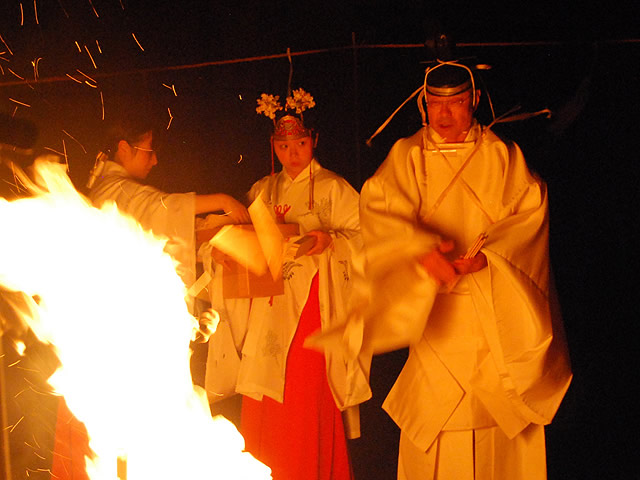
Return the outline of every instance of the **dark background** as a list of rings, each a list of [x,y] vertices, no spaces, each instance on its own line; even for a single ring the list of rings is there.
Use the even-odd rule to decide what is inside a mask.
[[[551,219],[551,252],[575,377],[553,424],[547,428],[549,479],[640,478],[635,469],[637,410],[633,395],[637,381],[636,296],[638,173],[640,41],[637,2],[472,2],[265,1],[39,0],[35,3],[5,0],[0,6],[0,113],[35,123],[38,129],[37,151],[64,153],[71,178],[81,192],[100,144],[104,124],[124,106],[139,105],[156,118],[163,135],[158,138],[159,162],[147,181],[166,191],[226,192],[240,199],[254,181],[270,172],[269,119],[255,114],[256,100],[262,92],[286,97],[289,72],[288,47],[293,63],[292,87],[310,91],[318,105],[304,116],[320,133],[317,157],[322,164],[346,177],[356,189],[378,168],[395,139],[413,133],[421,124],[414,100],[407,104],[369,147],[364,142],[388,116],[421,84],[428,53],[422,45],[437,22],[459,43],[459,54],[493,66],[483,74],[483,98],[478,114],[485,123],[492,119],[487,99],[489,93],[497,116],[519,104],[524,112],[550,108],[553,116],[494,127],[497,132],[519,142],[532,169],[549,184]],[[379,408],[405,357],[402,351],[375,358],[371,375],[374,398],[363,406],[363,437],[351,443],[357,478],[395,479],[397,429]],[[16,193],[5,170],[0,192],[8,197]]]

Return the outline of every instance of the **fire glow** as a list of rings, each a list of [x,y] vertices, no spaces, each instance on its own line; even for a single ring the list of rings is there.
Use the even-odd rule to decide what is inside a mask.
[[[9,202],[0,197],[0,223],[4,228],[0,240],[0,283],[8,289],[25,292],[32,310],[24,313],[24,319],[40,339],[53,345],[63,366],[48,380],[58,393],[64,396],[70,409],[87,427],[94,458],[87,458],[87,472],[92,480],[117,480],[118,459],[126,459],[126,480],[194,478],[229,479],[270,479],[270,469],[244,451],[244,440],[232,424],[221,416],[212,418],[204,391],[192,384],[189,363],[189,344],[197,328],[197,322],[188,312],[184,298],[186,289],[176,273],[173,260],[163,252],[164,241],[143,230],[132,218],[121,214],[112,203],[98,210],[76,191],[60,164],[38,160],[35,165],[39,192],[33,196]]]

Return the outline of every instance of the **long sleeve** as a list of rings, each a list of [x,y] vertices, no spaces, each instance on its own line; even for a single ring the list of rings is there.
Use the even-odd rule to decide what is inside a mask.
[[[129,177],[121,166],[113,162],[108,161],[101,177],[97,180],[90,193],[90,198],[95,205],[99,206],[108,201],[114,201],[121,211],[130,215],[146,230],[151,230],[157,237],[167,237],[167,244],[165,250],[178,262],[177,271],[188,288],[195,280],[195,194],[191,193],[177,194],[168,194],[149,186],[140,184]]]

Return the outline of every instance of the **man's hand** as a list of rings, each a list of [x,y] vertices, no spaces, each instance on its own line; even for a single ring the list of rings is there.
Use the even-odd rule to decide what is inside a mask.
[[[332,237],[328,233],[318,230],[314,230],[305,233],[305,235],[311,237],[315,237],[316,241],[314,245],[306,254],[308,256],[322,253],[324,250],[332,244]]]
[[[452,263],[455,270],[457,274],[462,275],[476,272],[486,267],[487,265],[487,260],[485,255],[481,251],[473,257],[469,258],[464,258],[462,257],[453,261]]]
[[[442,254],[450,251],[454,248],[454,244],[452,240],[447,240],[440,243],[438,247],[420,258],[420,262],[427,271],[430,276],[434,278],[439,285],[453,282],[456,277],[456,271],[453,264]]]

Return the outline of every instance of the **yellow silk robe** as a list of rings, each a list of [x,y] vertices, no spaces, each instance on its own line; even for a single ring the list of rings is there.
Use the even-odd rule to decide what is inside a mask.
[[[475,124],[463,143],[446,144],[427,126],[408,138],[398,141],[374,176],[363,185],[360,218],[365,248],[366,307],[362,307],[364,322],[362,344],[364,356],[409,346],[409,358],[383,406],[409,440],[421,451],[426,453],[443,432],[497,427],[512,440],[530,425],[544,425],[550,423],[569,385],[571,374],[566,346],[550,283],[548,244],[548,213],[546,185],[530,173],[518,146],[505,144],[491,131]],[[439,288],[416,260],[444,239],[454,240],[456,246],[451,259],[464,254],[481,232],[489,235],[482,249],[489,265],[481,271],[461,277],[453,289]],[[544,441],[531,443],[532,448],[544,448]],[[493,457],[499,464],[501,452],[496,450]]]

